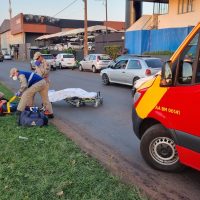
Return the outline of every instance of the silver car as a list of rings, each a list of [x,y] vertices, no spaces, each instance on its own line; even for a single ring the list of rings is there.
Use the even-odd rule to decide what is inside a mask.
[[[56,65],[54,56],[51,54],[42,54],[42,56],[46,61],[48,65],[49,65],[51,70],[55,71],[56,69]],[[35,70],[35,60],[31,60],[30,64],[31,70]]]
[[[81,71],[85,70],[89,70],[93,72],[93,73],[97,73],[96,72],[101,70],[107,68],[112,60],[109,55],[103,54],[89,54],[89,55],[85,57],[81,62],[80,60],[79,70]]]
[[[163,63],[160,58],[142,57],[132,57],[134,58],[129,58],[121,60],[118,62],[111,65],[106,69],[102,70],[100,74],[102,77],[103,84],[107,85],[110,83],[116,83],[133,86],[136,80],[140,79],[141,78],[148,77],[157,73],[161,70]]]

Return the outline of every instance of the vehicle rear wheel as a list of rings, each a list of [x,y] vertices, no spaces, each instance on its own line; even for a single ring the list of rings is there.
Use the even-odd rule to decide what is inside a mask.
[[[134,77],[132,85],[134,87],[135,82],[141,78],[138,77]]]
[[[81,71],[83,71],[83,68],[81,64],[79,67],[80,72]]]
[[[92,72],[95,73],[97,72],[96,67],[94,65],[92,68]]]
[[[102,81],[104,85],[109,85],[110,83],[109,78],[107,74],[103,74],[102,77]]]
[[[152,167],[159,170],[171,172],[175,172],[184,169],[184,166],[179,162],[179,158],[178,153],[176,149],[176,145],[174,140],[166,128],[165,128],[160,124],[156,124],[146,130],[146,131],[142,137],[140,147],[141,153],[145,161]]]
[[[54,71],[56,70],[56,67],[52,65],[51,66],[51,70]]]

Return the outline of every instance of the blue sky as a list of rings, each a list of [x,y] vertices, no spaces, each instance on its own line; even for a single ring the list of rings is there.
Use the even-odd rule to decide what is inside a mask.
[[[20,0],[12,0],[13,16],[14,16],[19,13],[44,15],[53,16],[65,7],[69,5],[74,0]],[[108,0],[108,20],[124,21],[125,19],[125,0]],[[88,0],[88,19],[91,20],[105,20],[105,7],[103,3],[104,0]],[[77,0],[77,2],[75,3],[70,7],[55,17],[61,18],[78,19],[83,19],[84,15],[83,11],[84,7],[83,1],[81,0]],[[8,0],[0,0],[0,25],[5,18],[9,18],[8,7]],[[147,3],[144,8],[144,13],[148,13],[151,12],[151,6]]]

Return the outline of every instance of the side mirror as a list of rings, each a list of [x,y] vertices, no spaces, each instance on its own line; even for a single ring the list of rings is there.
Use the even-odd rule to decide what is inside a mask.
[[[162,68],[161,80],[160,85],[161,87],[170,86],[172,85],[172,72],[170,64],[170,61],[166,61],[168,62],[165,62]]]

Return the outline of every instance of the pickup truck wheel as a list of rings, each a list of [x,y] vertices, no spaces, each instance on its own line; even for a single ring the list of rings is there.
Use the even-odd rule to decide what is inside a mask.
[[[98,72],[97,71],[95,66],[92,66],[92,72],[94,73]]]
[[[103,74],[102,77],[102,81],[104,85],[109,85],[110,83],[109,78],[107,74]]]
[[[165,128],[160,124],[156,124],[147,129],[142,137],[140,147],[141,153],[145,161],[152,167],[159,170],[170,172],[175,172],[180,171],[184,169],[184,166],[179,162],[179,158],[178,153],[176,149],[176,145],[174,140],[171,136],[167,129]]]

